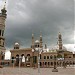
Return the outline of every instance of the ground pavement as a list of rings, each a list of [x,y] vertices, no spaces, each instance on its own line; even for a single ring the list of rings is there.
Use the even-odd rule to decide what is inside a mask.
[[[69,67],[65,68],[61,67],[63,68],[58,67],[57,70],[58,68],[58,72],[52,72],[52,69],[54,68],[40,68],[40,73],[38,73],[38,68],[35,69],[31,68],[19,68],[7,67],[3,67],[5,68],[0,68],[0,75],[75,75],[75,67]]]

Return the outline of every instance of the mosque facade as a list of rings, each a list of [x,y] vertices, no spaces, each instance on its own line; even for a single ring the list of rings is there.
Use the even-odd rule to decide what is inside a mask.
[[[46,44],[44,49],[43,44],[42,35],[40,35],[39,40],[34,40],[34,34],[32,34],[32,43],[30,48],[23,48],[25,49],[20,48],[20,44],[19,43],[15,43],[14,45],[14,49],[10,50],[11,52],[11,59],[16,59],[14,61],[14,65],[17,66],[19,66],[19,64],[23,67],[38,67],[38,64],[40,64],[40,67],[44,68],[42,67],[53,67],[54,65],[54,61],[56,61],[56,66],[63,66],[65,62],[66,67],[68,65],[74,65],[75,63],[75,56],[72,52],[68,51],[67,50],[63,45],[62,42],[62,36],[60,32],[58,35],[58,48],[50,50],[47,51],[47,46]]]
[[[62,40],[62,36],[60,32],[59,31],[58,38],[58,49],[47,50],[47,46],[46,43],[44,48],[43,43],[43,39],[41,38],[43,38],[41,33],[40,32],[39,40],[34,40],[34,34],[32,34],[32,43],[30,48],[20,48],[20,44],[19,43],[15,43],[13,48],[14,49],[10,50],[11,54],[11,60],[8,61],[8,62],[10,65],[11,66],[15,65],[14,66],[30,67],[38,67],[39,64],[41,68],[46,67],[53,67],[54,65],[54,60],[56,63],[55,62],[56,66],[63,66],[65,63],[66,67],[67,65],[71,66],[69,65],[75,65],[75,54],[71,53],[73,52],[67,51],[67,49],[63,47]],[[5,42],[4,34],[5,26],[5,21],[7,17],[7,13],[6,15],[7,9],[6,11],[5,5],[4,7],[1,11],[0,16],[0,66],[4,61],[5,63],[4,59],[5,53],[6,48],[5,50],[5,44],[4,46]]]

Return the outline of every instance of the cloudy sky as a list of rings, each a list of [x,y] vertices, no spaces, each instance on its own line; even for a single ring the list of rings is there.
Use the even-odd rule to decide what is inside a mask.
[[[75,35],[74,26],[74,0],[7,0],[6,9],[7,7],[7,15],[5,31],[6,44],[6,48],[9,49],[13,49],[13,46],[15,42],[19,42],[21,46],[21,47],[25,48],[23,47],[30,47],[31,45],[31,36],[33,32],[35,37],[35,40],[38,39],[39,39],[40,34],[40,30],[42,32],[43,40],[43,44],[45,44],[46,43],[48,47],[52,46],[57,44],[57,37],[59,32],[61,32],[63,40],[63,44],[69,49],[72,49],[74,52],[74,44],[75,46],[74,42],[75,40],[74,33]],[[0,0],[0,9],[2,8],[4,4],[4,0]]]

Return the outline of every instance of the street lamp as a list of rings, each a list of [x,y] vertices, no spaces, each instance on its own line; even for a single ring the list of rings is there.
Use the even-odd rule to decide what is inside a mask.
[[[64,68],[66,68],[65,57],[65,53],[64,56],[64,60],[63,64]]]
[[[35,67],[34,62],[34,49],[32,49],[33,57],[33,67]]]
[[[16,59],[12,59],[13,61],[13,67],[14,69],[14,64]]]
[[[58,69],[56,67],[56,57],[54,57],[54,67],[52,71],[53,72],[58,72]]]
[[[11,59],[13,66],[14,69],[14,63],[16,59]]]
[[[21,58],[23,57],[19,56],[19,69],[21,65]]]
[[[38,73],[40,73],[40,55],[42,50],[40,49],[42,48],[35,48],[36,51],[38,51]]]

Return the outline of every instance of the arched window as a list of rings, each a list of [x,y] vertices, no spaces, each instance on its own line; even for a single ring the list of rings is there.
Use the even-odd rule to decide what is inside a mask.
[[[11,58],[14,59],[14,56]]]
[[[55,60],[56,59],[56,55],[54,55]]]
[[[0,37],[1,35],[1,29],[0,31]]]
[[[26,61],[29,62],[30,62],[30,54],[27,54]]]
[[[41,53],[40,55],[40,60],[41,58]]]
[[[45,62],[45,65],[47,65],[47,62]]]
[[[25,54],[20,55],[23,57],[24,55]]]
[[[38,46],[39,48],[39,45]]]
[[[27,56],[30,56],[30,54],[27,54]]]
[[[40,61],[40,66],[42,66],[42,63]]]
[[[51,62],[51,65],[53,65],[53,62]]]
[[[51,54],[50,59],[53,59],[53,56]]]
[[[2,56],[2,60],[4,60],[4,56]]]
[[[14,59],[13,61],[14,57],[13,55],[12,60],[11,62],[14,63]]]
[[[58,53],[57,58],[62,58],[62,56],[63,55],[59,54]]]
[[[71,60],[70,63],[71,64],[72,64]]]
[[[47,56],[47,59],[49,59],[49,56]]]
[[[68,65],[69,64],[67,60],[66,64]]]
[[[19,57],[18,53],[16,56],[17,57]]]
[[[16,66],[18,66],[19,62],[19,55],[17,53],[16,58]]]
[[[44,56],[44,59],[46,59],[46,56]]]
[[[48,66],[50,64],[48,61]]]

